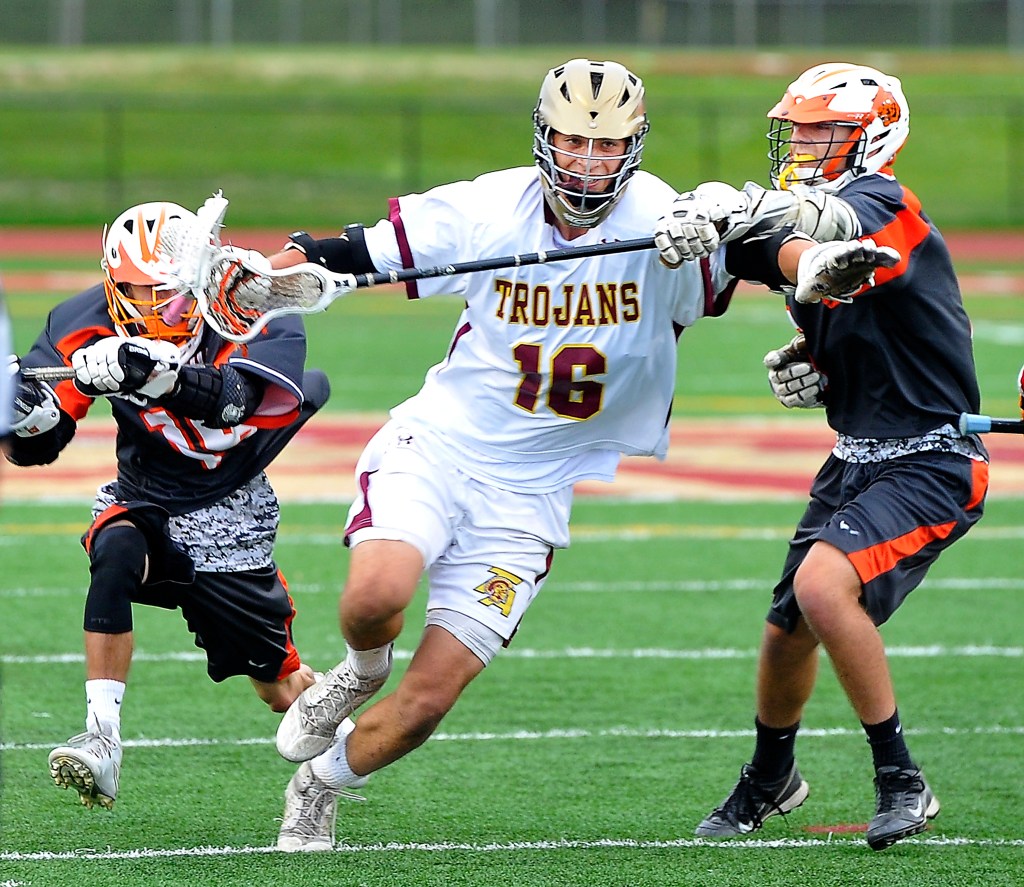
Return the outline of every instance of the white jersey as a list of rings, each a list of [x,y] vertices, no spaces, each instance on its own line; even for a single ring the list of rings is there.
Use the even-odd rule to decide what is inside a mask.
[[[677,339],[682,330],[702,317],[724,312],[734,286],[720,255],[673,270],[664,267],[655,249],[406,283],[410,299],[445,293],[462,297],[466,303],[445,359],[430,369],[420,392],[391,411],[395,420],[439,434],[443,444],[456,451],[470,473],[512,489],[544,492],[585,478],[612,479],[620,454],[665,456],[668,443],[668,424],[675,384]],[[651,236],[656,222],[674,200],[677,191],[653,175],[638,171],[604,222],[568,244],[548,220],[538,172],[534,166],[496,172],[392,200],[390,216],[365,232],[368,251],[379,271],[444,264]]]

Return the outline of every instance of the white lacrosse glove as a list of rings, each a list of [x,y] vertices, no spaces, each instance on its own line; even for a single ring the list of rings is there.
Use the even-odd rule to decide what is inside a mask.
[[[826,376],[818,371],[812,364],[806,348],[805,338],[802,333],[795,336],[785,347],[769,351],[763,358],[764,365],[768,370],[768,379],[773,394],[780,403],[787,408],[816,408],[824,406],[824,393],[828,383]]]
[[[264,255],[258,251],[228,245],[221,248],[221,255],[232,257],[242,262],[250,273],[264,274],[272,270],[270,260]]]
[[[803,304],[812,304],[827,299],[839,302],[850,302],[854,294],[864,286],[870,287],[874,285],[874,270],[879,267],[891,268],[900,262],[901,256],[894,248],[876,245],[872,239],[868,238],[860,241],[831,241],[815,245],[803,252],[798,260],[797,279],[795,293],[796,301]]]
[[[662,263],[671,268],[677,268],[684,262],[708,257],[720,244],[730,229],[732,220],[738,217],[746,218],[747,200],[743,192],[721,182],[707,182],[697,186],[694,190],[682,193],[674,200],[670,212],[657,221],[653,237]]]
[[[92,397],[110,394],[125,396],[132,394],[145,398],[157,398],[173,390],[181,360],[180,350],[173,343],[140,337],[122,338],[115,336],[108,336],[91,345],[80,349],[72,354],[72,366],[75,371],[75,384],[80,391]]]
[[[8,357],[7,370],[13,378],[15,390],[12,407],[11,431],[20,437],[31,437],[51,430],[58,425],[60,420],[59,399],[50,385],[40,380],[29,380],[21,377],[19,360],[14,354]]]

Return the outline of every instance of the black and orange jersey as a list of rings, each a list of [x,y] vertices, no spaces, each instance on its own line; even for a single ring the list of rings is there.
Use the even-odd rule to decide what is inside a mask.
[[[862,227],[861,237],[898,250],[902,259],[893,269],[878,268],[873,287],[861,289],[847,305],[831,302],[803,305],[788,296],[787,305],[797,326],[804,332],[813,361],[828,378],[826,409],[829,424],[838,432],[854,437],[883,439],[923,435],[950,421],[955,425],[960,412],[977,412],[980,405],[969,319],[965,311],[952,260],[942,236],[923,212],[918,197],[890,176],[872,175],[856,179],[836,194],[855,210]]]
[[[890,176],[877,174],[858,178],[836,193],[856,212],[862,228],[861,237],[897,249],[902,259],[893,269],[877,268],[873,287],[863,287],[848,304],[828,300],[815,304],[797,304],[788,287],[787,308],[796,326],[803,331],[813,363],[827,376],[826,413],[831,428],[850,437],[886,439],[920,436],[951,422],[955,427],[960,412],[978,412],[980,400],[972,349],[970,322],[964,308],[953,264],[943,238],[921,209],[918,198]],[[781,290],[785,282],[778,269],[775,254],[787,231],[770,238],[749,243],[739,241],[728,244],[727,267],[731,274]]]
[[[228,342],[206,327],[192,363],[220,366],[225,364],[260,381],[265,394],[253,417],[232,428],[212,428],[195,419],[179,416],[157,403],[143,407],[119,397],[108,397],[116,427],[117,475],[115,493],[122,501],[144,501],[160,505],[173,515],[186,513],[212,504],[239,488],[265,469],[301,427],[326,401],[330,390],[325,376],[318,371],[305,372],[306,342],[302,320],[293,316],[272,321],[261,336],[244,346]],[[23,366],[70,365],[72,352],[105,336],[116,335],[101,284],[58,304],[50,313],[45,328],[22,361]],[[94,399],[82,394],[70,380],[55,386],[63,411],[76,422],[88,413]],[[46,444],[31,437],[12,440],[18,465],[34,464],[32,448]]]

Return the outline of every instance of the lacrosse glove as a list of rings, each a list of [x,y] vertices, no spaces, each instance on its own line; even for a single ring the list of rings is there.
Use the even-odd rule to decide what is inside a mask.
[[[83,393],[91,397],[110,395],[129,397],[138,403],[165,395],[174,388],[181,360],[180,350],[171,342],[135,337],[124,339],[109,335],[92,344],[72,353],[72,367],[75,371],[75,386]]]
[[[763,359],[764,366],[768,369],[768,379],[773,394],[780,403],[787,408],[819,408],[825,405],[824,397],[828,379],[814,367],[807,351],[803,333],[796,335],[785,347],[768,352]]]

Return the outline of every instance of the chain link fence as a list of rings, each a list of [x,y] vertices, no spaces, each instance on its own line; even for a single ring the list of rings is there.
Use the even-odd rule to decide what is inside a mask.
[[[385,214],[387,198],[496,169],[532,164],[529,116],[521,104],[448,99],[411,99],[385,102],[350,99],[269,99],[241,108],[231,98],[166,96],[158,102],[142,103],[123,97],[37,95],[0,97],[0,132],[32,134],[32,138],[0,145],[0,224],[92,224],[115,216],[125,206],[160,196],[192,207],[221,187],[232,201],[231,222],[235,226],[302,225],[330,232],[351,221],[373,222]],[[1024,110],[1018,97],[973,95],[970,102],[953,103],[926,96],[915,101],[914,133],[898,164],[900,179],[921,197],[930,214],[946,228],[999,227],[1024,223]],[[652,125],[643,166],[682,190],[709,179],[741,184],[749,179],[768,184],[763,100],[714,98],[662,99],[651,109]],[[948,166],[951,156],[970,163],[970,176]],[[368,132],[386,150],[366,150]],[[951,133],[958,133],[954,152],[933,148],[948,145]],[[68,151],[68,132],[74,132],[74,151]],[[472,133],[489,133],[487,139],[466,139]]]
[[[0,44],[82,45],[168,43],[192,44],[273,43],[318,43],[496,46],[607,44],[659,47],[823,47],[849,45],[851,38],[877,46],[939,48],[994,46],[1024,50],[1024,0],[670,0],[431,0],[188,0],[4,0],[0,7]]]

